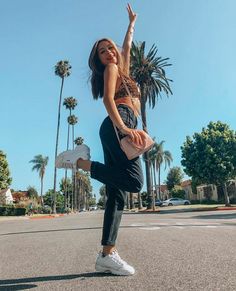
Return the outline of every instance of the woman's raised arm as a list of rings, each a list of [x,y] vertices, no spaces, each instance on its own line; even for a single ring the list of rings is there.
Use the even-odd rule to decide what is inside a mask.
[[[130,60],[130,51],[132,43],[133,38],[134,26],[136,21],[137,15],[138,14],[134,13],[129,3],[127,6],[127,8],[129,19],[129,23],[128,27],[123,44],[123,50],[122,54],[124,58],[124,67],[127,74],[129,74]]]

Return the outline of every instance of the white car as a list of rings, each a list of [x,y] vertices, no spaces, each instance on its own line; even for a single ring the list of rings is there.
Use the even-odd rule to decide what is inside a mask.
[[[172,198],[168,199],[164,201],[163,200],[162,206],[169,206],[184,205],[189,205],[191,204],[189,200],[185,200],[181,198]]]

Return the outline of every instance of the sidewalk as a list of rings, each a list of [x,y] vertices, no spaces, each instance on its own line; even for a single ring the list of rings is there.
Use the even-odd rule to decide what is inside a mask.
[[[64,216],[66,214],[35,214],[37,215],[29,216],[28,215],[22,216],[0,216],[0,222],[3,221],[20,220],[25,220],[29,219],[33,220],[46,219],[50,219]]]
[[[154,213],[165,214],[163,213],[182,212],[189,212],[208,211],[215,211],[236,210],[236,205],[233,205],[229,207],[227,207],[223,205],[182,205],[178,206],[173,206],[155,207],[157,208],[153,211],[152,209],[148,209],[144,208],[140,210],[136,208],[131,210],[125,210],[125,213],[143,213],[141,214],[150,213],[148,214]]]

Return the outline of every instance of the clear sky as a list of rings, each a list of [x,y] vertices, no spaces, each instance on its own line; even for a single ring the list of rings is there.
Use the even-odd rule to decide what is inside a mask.
[[[0,149],[6,153],[13,181],[11,187],[16,190],[24,190],[30,185],[40,189],[40,181],[37,173],[31,171],[32,165],[28,162],[36,155],[50,156],[45,176],[45,191],[53,187],[53,171],[57,118],[57,110],[60,86],[60,78],[54,75],[54,65],[60,60],[68,59],[72,66],[72,75],[65,80],[63,98],[73,96],[78,99],[78,105],[74,113],[78,116],[79,120],[75,130],[75,136],[83,136],[86,144],[90,146],[93,160],[104,161],[98,133],[99,127],[106,114],[102,101],[93,101],[88,80],[89,72],[87,61],[93,42],[102,37],[110,37],[121,46],[128,22],[127,13],[125,7],[127,2],[122,0],[51,0],[45,1],[33,0],[0,0],[0,50],[1,62],[0,85]],[[158,48],[158,54],[163,57],[169,57],[172,64],[166,71],[167,76],[173,80],[172,87],[173,95],[168,98],[163,96],[154,109],[148,109],[148,126],[150,134],[156,137],[157,141],[165,140],[165,149],[171,151],[174,159],[172,166],[181,166],[181,146],[187,136],[199,131],[211,121],[220,120],[230,125],[236,131],[236,98],[235,94],[236,80],[236,22],[235,18],[236,0],[132,0],[131,4],[138,15],[134,37],[136,41],[146,41],[147,52],[154,43]],[[67,112],[62,108],[59,152],[66,149]],[[93,180],[92,185],[97,196],[101,184]],[[162,169],[162,182],[166,179],[167,172]],[[64,172],[58,171],[58,183]]]

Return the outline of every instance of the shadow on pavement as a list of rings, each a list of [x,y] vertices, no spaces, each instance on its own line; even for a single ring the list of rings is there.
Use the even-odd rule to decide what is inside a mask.
[[[23,284],[19,285],[12,285],[4,286],[0,286],[0,290],[5,291],[12,290],[10,291],[19,290],[24,290],[31,289],[37,287],[37,285],[29,284]]]
[[[24,290],[34,288],[38,286],[34,284],[22,284],[25,283],[34,283],[38,282],[57,281],[78,279],[82,280],[86,278],[99,277],[105,277],[116,276],[109,273],[90,272],[86,273],[68,275],[48,276],[26,278],[18,279],[10,279],[0,280],[0,290],[6,290],[4,291],[11,290]]]
[[[203,215],[193,216],[190,218],[205,219],[236,219],[236,213],[228,214],[223,213],[221,214],[215,214]]]

